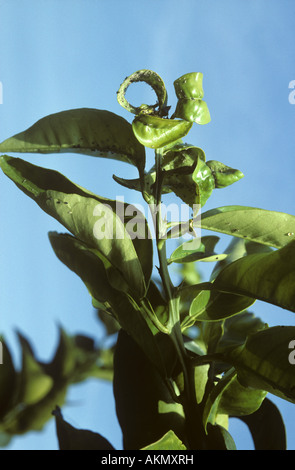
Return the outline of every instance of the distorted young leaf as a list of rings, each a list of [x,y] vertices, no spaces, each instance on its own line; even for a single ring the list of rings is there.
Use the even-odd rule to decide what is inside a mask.
[[[173,83],[176,95],[178,99],[199,99],[203,98],[204,94],[203,87],[203,73],[199,72],[190,72],[192,73],[187,73],[183,75],[177,79]]]
[[[74,427],[64,420],[61,411],[58,405],[52,413],[54,415],[56,424],[56,429],[58,440],[59,446],[59,450],[115,450],[108,440],[99,434],[88,430],[82,429],[78,429]]]
[[[204,95],[202,83],[203,79],[203,74],[199,72],[192,72],[181,76],[181,77],[174,81],[174,86],[178,101],[174,115],[176,117],[188,120],[190,122],[195,122],[198,124],[205,124],[211,121],[210,114],[206,103],[202,99]]]
[[[245,239],[276,248],[279,248],[289,243],[295,236],[295,216],[279,212],[243,206],[224,206],[204,212],[199,216],[195,218],[194,223],[195,227],[214,231]]]
[[[203,206],[212,193],[214,186],[214,180],[211,171],[205,162],[204,152],[198,148],[187,148],[183,145],[176,149],[174,147],[171,151],[164,154],[162,169],[164,171],[163,188],[166,190],[172,191],[186,204],[193,208],[195,204]]]
[[[110,158],[130,163],[138,167],[141,174],[144,170],[145,162],[145,149],[134,136],[131,125],[123,118],[109,111],[87,108],[80,108],[59,112],[42,118],[26,130],[11,137],[0,144],[0,152],[5,153],[15,152],[20,153],[78,153],[93,156]]]
[[[140,450],[150,451],[163,450],[186,450],[186,448],[179,438],[176,436],[174,432],[170,430],[161,438],[157,441],[147,446]]]
[[[215,182],[215,188],[223,188],[228,186],[239,180],[244,177],[243,173],[241,171],[232,168],[218,161],[212,160],[206,162],[211,171],[213,175]]]
[[[142,69],[135,72],[129,76],[125,78],[119,89],[117,93],[117,99],[120,105],[125,109],[134,114],[139,114],[142,110],[144,106],[145,111],[149,114],[150,112],[162,115],[168,114],[166,109],[167,101],[167,92],[164,83],[162,79],[158,74],[151,70],[146,69]],[[157,98],[157,102],[155,105],[143,105],[139,107],[135,107],[128,102],[125,96],[128,88],[131,84],[138,82],[144,82],[149,85],[153,89],[156,94]],[[160,107],[158,111],[156,111],[156,107]]]
[[[53,170],[45,169],[21,160],[6,156],[1,156],[0,161],[1,168],[4,172],[23,192],[34,200],[43,210],[61,223],[71,232],[91,248],[95,249],[107,266],[112,266],[121,272],[129,287],[138,297],[144,296],[146,289],[146,284],[142,266],[138,257],[133,241],[120,217],[116,212],[116,202],[98,196],[73,183],[61,174]],[[140,234],[145,228],[145,218],[138,222]],[[144,242],[150,247],[152,241],[145,238]],[[130,223],[132,231],[134,226]],[[151,270],[149,260],[149,271]],[[139,226],[142,221],[143,225]]]
[[[294,367],[289,361],[289,352],[288,348],[290,341],[295,338],[295,327],[291,326],[277,326],[275,327],[267,328],[249,335],[244,345],[232,350],[229,350],[225,355],[234,366],[237,371],[239,381],[245,387],[250,387],[254,389],[265,390],[295,404],[295,382]]]
[[[251,433],[254,442],[255,450],[287,450],[286,433],[285,426],[281,414],[276,405],[266,398],[260,407],[257,411],[249,415],[239,417],[248,427]]]
[[[224,292],[255,298],[295,312],[295,294],[293,289],[295,280],[295,240],[284,247],[270,253],[262,253],[250,255],[239,259],[230,264],[220,271],[212,284],[212,288]]]
[[[200,239],[193,239],[186,242],[176,248],[169,258],[168,263],[184,263],[198,261],[211,261],[215,262],[223,259],[228,256],[225,254],[219,254],[215,253],[215,246],[219,240],[219,237],[215,236],[205,236]]]
[[[132,128],[135,136],[140,143],[148,148],[157,149],[162,148],[177,141],[189,133],[193,123],[183,120],[165,119],[155,115],[139,114],[134,119],[132,123]]]
[[[192,145],[193,144],[184,143],[181,141],[173,145],[165,148],[162,162],[162,166],[163,170],[167,171],[172,170],[177,170],[181,172],[181,168],[189,167],[197,164],[198,158],[205,162],[206,158],[203,149]]]
[[[176,108],[173,116],[180,119],[183,119],[189,122],[194,122],[200,125],[208,124],[211,120],[210,113],[207,104],[204,100],[200,99],[191,99],[183,98],[178,100]]]

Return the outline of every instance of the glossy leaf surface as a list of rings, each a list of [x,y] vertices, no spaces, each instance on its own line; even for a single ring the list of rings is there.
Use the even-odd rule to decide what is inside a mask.
[[[239,180],[244,177],[243,173],[241,171],[232,168],[220,162],[213,160],[209,160],[211,161],[207,161],[207,164],[211,170],[215,181],[215,188],[223,188],[228,186]]]
[[[133,131],[136,137],[141,144],[149,148],[158,149],[174,142],[185,136],[191,128],[193,124],[183,120],[177,120],[165,119],[152,115],[145,115],[143,114],[136,117],[133,121],[132,125]]]
[[[140,450],[150,451],[163,450],[186,450],[186,448],[180,440],[175,434],[173,431],[168,431],[164,436],[154,443],[147,446]]]
[[[176,108],[174,115],[176,118],[183,119],[187,121],[192,123],[194,122],[198,124],[203,125],[209,123],[211,119],[210,113],[206,102],[202,100],[198,99],[179,99]]]
[[[295,380],[294,367],[288,360],[289,353],[288,346],[291,340],[295,338],[295,327],[291,326],[278,326],[265,329],[248,336],[245,344],[239,348],[227,353],[229,359],[234,365],[238,374],[238,379],[243,386],[261,390],[265,390],[293,403],[295,403]]]
[[[0,152],[5,153],[15,152],[20,153],[24,152],[29,153],[58,153],[62,152],[79,153],[92,156],[105,157],[127,162],[137,166],[142,173],[145,165],[145,149],[134,136],[131,125],[123,118],[109,111],[87,108],[83,108],[64,111],[47,116],[38,121],[25,131],[21,132],[6,140],[0,144]]]
[[[207,290],[203,290],[200,283],[200,285],[191,286],[184,288],[180,293],[181,297],[186,296],[187,299],[192,299],[189,309],[189,316],[183,323],[185,324],[191,321],[215,321],[225,319],[243,311],[250,307],[255,301],[254,299],[246,296],[225,293]]]
[[[202,99],[204,95],[203,86],[203,74],[200,72],[192,72],[183,75],[174,81],[174,86],[176,95],[178,99]]]
[[[211,261],[215,262],[222,259],[226,258],[227,254],[219,254],[215,253],[215,246],[219,240],[219,237],[211,236],[205,236],[200,239],[193,239],[186,242],[177,247],[171,255],[168,261],[170,263],[181,263],[199,261]]]
[[[236,377],[229,385],[225,390],[222,395],[218,404],[218,413],[225,414],[232,416],[242,416],[251,414],[258,410],[266,396],[267,392],[263,390],[257,390],[241,386]]]
[[[290,242],[295,236],[295,216],[279,212],[243,206],[224,206],[203,213],[202,216],[195,219],[195,225],[204,229],[211,230],[252,241],[277,248],[284,246]]]
[[[24,193],[30,197],[47,213],[56,219],[78,238],[99,252],[106,266],[110,265],[119,270],[129,286],[139,296],[145,295],[146,285],[141,265],[133,242],[120,217],[115,211],[115,202],[99,197],[75,184],[58,172],[36,166],[22,160],[2,156],[0,162],[1,167],[4,172]]]
[[[270,253],[252,254],[239,259],[225,267],[217,276],[212,285],[215,288],[224,292],[233,293],[258,299],[295,312],[295,294],[294,290],[295,276],[295,240],[284,247]]]

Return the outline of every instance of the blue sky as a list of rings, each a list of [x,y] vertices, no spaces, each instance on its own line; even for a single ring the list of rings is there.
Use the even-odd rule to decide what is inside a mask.
[[[210,124],[193,128],[189,136],[191,143],[204,149],[207,159],[215,159],[244,172],[245,178],[227,189],[214,192],[205,209],[232,204],[247,205],[294,214],[295,105],[289,103],[289,83],[295,79],[294,24],[295,3],[291,0],[246,0],[140,0],[40,0],[0,0],[0,78],[3,100],[0,106],[0,141],[28,127],[45,115],[71,108],[90,107],[109,110],[131,120],[132,116],[117,105],[116,92],[125,77],[142,68],[152,69],[162,77],[167,87],[169,104],[174,108],[176,101],[172,82],[186,72],[203,72],[205,97],[210,110],[212,120]],[[101,332],[94,316],[88,294],[80,280],[56,259],[48,242],[47,233],[51,230],[64,231],[58,223],[45,214],[6,178],[0,175],[0,299],[1,331],[12,345],[17,362],[16,327],[29,337],[40,359],[50,359],[57,340],[57,322],[61,323],[70,333],[80,332],[101,337]],[[26,159],[33,163],[60,171],[70,179],[102,196],[113,198],[120,196],[133,203],[142,202],[112,181],[112,173],[129,178],[136,177],[135,169],[123,163],[74,155],[27,155]],[[92,380],[85,384],[76,386],[70,391],[64,415],[74,425],[101,432],[119,449],[121,445],[121,434],[116,420],[111,385]],[[11,449],[53,449],[57,446],[53,422],[49,422],[43,433],[33,433],[13,440]],[[270,324],[295,324],[294,314],[257,302],[254,311]],[[294,406],[275,399],[286,421],[290,450],[295,448]],[[137,84],[129,96],[139,104],[153,100],[151,91]],[[233,424],[233,432],[239,448],[250,446],[246,431]]]

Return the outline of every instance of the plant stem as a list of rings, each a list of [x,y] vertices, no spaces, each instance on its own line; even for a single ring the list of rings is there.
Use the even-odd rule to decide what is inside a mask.
[[[204,447],[205,435],[199,408],[196,400],[196,396],[194,374],[194,368],[188,355],[185,348],[181,329],[179,311],[179,298],[174,296],[174,287],[169,274],[166,251],[166,238],[167,224],[163,222],[161,211],[161,201],[163,178],[161,166],[162,153],[161,149],[155,151],[156,165],[156,181],[154,198],[156,203],[153,214],[159,263],[159,270],[169,310],[169,318],[167,326],[169,334],[174,346],[182,368],[184,381],[183,402],[183,406],[186,418],[187,431],[189,444],[192,449],[201,449]]]

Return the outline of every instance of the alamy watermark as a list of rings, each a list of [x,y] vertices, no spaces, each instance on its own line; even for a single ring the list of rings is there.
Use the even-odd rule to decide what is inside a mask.
[[[288,100],[289,98],[289,103],[293,105],[295,104],[295,80],[293,80],[289,82],[289,84],[288,88],[293,90],[289,93],[289,95]]]
[[[290,341],[289,345],[289,349],[293,349],[292,350],[289,355],[288,358],[290,364],[295,365],[295,340],[291,340],[293,341]]]
[[[194,239],[194,245],[186,249],[197,249],[200,245],[201,233],[201,206],[195,203],[192,208],[185,204],[180,204],[172,203],[168,205],[162,204],[158,206],[154,204],[148,204],[148,214],[145,213],[145,207],[140,204],[125,204],[123,197],[117,197],[115,203],[115,207],[106,203],[102,204],[98,204],[94,207],[93,216],[97,219],[94,224],[93,229],[93,234],[95,238],[99,240],[106,239],[123,239],[126,237],[133,239],[156,239],[155,227],[158,214],[162,218],[161,231],[156,237],[163,240],[170,238],[175,238]]]

